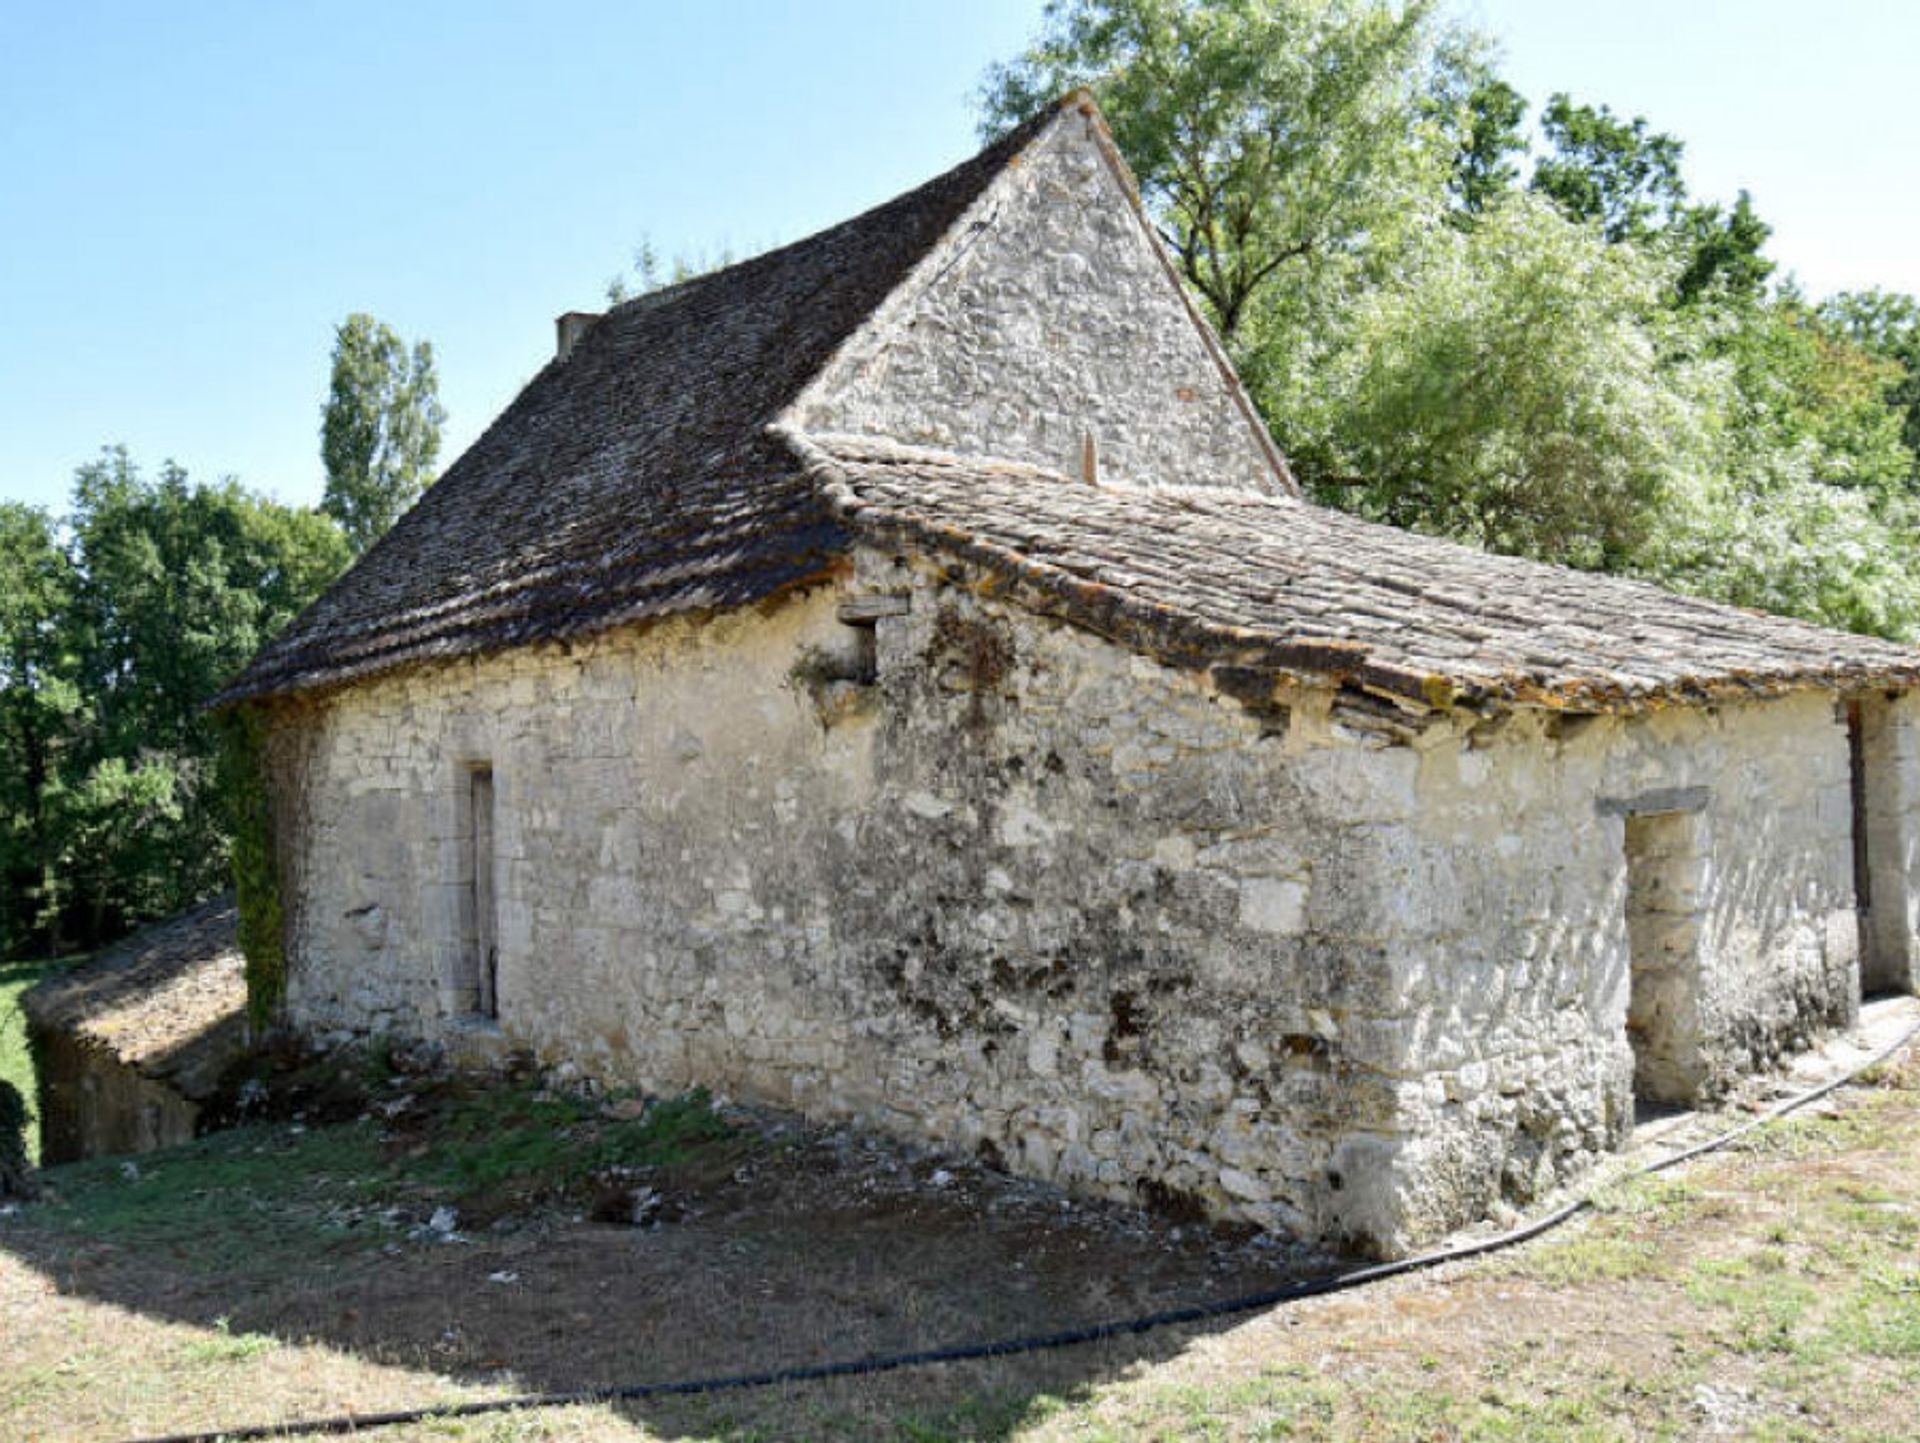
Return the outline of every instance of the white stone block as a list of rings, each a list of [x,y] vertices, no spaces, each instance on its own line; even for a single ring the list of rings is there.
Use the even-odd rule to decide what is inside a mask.
[[[954,803],[924,791],[911,791],[901,798],[901,804],[904,809],[916,816],[929,820],[938,820],[952,814],[955,809]]]
[[[1034,1075],[1045,1078],[1052,1078],[1058,1076],[1058,1042],[1050,1030],[1034,1032],[1029,1039],[1027,1053],[1028,1068]]]
[[[1243,927],[1271,935],[1297,935],[1305,930],[1308,888],[1301,882],[1270,878],[1248,878],[1241,881],[1239,889],[1239,920]]]
[[[1061,823],[1042,814],[1023,798],[1014,796],[1002,803],[997,820],[997,837],[1003,845],[1016,848],[1033,847],[1052,841],[1063,829]]]
[[[1268,1201],[1272,1195],[1271,1189],[1255,1175],[1237,1168],[1225,1167],[1218,1170],[1217,1179],[1221,1187],[1228,1195],[1246,1202],[1260,1203]]]
[[[1193,867],[1196,855],[1195,843],[1183,834],[1159,838],[1154,844],[1151,859],[1155,864],[1169,871],[1187,871]]]

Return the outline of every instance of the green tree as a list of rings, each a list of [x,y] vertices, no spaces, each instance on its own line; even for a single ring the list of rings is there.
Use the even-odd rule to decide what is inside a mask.
[[[1910,483],[1912,454],[1901,440],[1901,413],[1886,403],[1888,384],[1899,368],[1865,348],[1790,288],[1752,303],[1681,311],[1717,390],[1712,404],[1715,460],[1675,509],[1641,564],[1671,584],[1719,599],[1859,631],[1906,639],[1920,633],[1920,523]]]
[[[1091,86],[1182,272],[1230,343],[1247,321],[1257,297],[1285,270],[1364,249],[1384,231],[1412,223],[1442,195],[1448,158],[1424,109],[1446,49],[1432,0],[1048,0],[1041,36],[1024,54],[990,71],[982,95],[985,132],[1004,130],[1073,86]]]
[[[1531,187],[1554,200],[1572,220],[1597,224],[1610,242],[1646,242],[1678,217],[1688,194],[1679,169],[1684,147],[1675,137],[1650,130],[1644,117],[1623,122],[1606,106],[1575,105],[1566,93],[1555,93],[1541,114],[1541,125],[1552,152],[1536,164]]]
[[[170,914],[225,883],[224,819],[213,772],[218,739],[205,702],[346,564],[350,552],[336,525],[326,515],[289,508],[246,492],[233,481],[198,486],[171,463],[149,480],[122,449],[114,448],[77,472],[65,551],[68,582],[50,623],[61,660],[60,689],[49,693],[66,723],[39,793],[43,885],[36,900],[42,933],[91,946],[141,919]]]
[[[1764,295],[1767,282],[1777,267],[1762,254],[1773,229],[1755,212],[1749,193],[1742,190],[1730,211],[1713,204],[1688,206],[1677,216],[1671,228],[1671,238],[1685,259],[1675,283],[1676,298],[1684,305],[1708,299],[1742,305],[1757,303]]]
[[[1886,373],[1884,400],[1899,416],[1902,442],[1914,459],[1910,473],[1913,483],[1920,487],[1920,301],[1913,296],[1876,288],[1865,291],[1840,293],[1821,305],[1819,313],[1823,321],[1860,348],[1890,364],[1893,369]]]
[[[8,956],[40,939],[46,908],[58,889],[54,868],[54,830],[47,803],[50,785],[59,772],[80,703],[70,636],[66,627],[77,578],[51,518],[43,512],[17,503],[0,504],[0,946]]]
[[[1526,154],[1527,144],[1522,127],[1528,103],[1514,88],[1496,76],[1483,73],[1459,108],[1454,128],[1456,140],[1450,187],[1459,210],[1470,215],[1478,214],[1515,188],[1521,174],[1517,158]]]
[[[1351,334],[1328,366],[1323,431],[1298,457],[1304,478],[1326,499],[1406,528],[1438,532],[1485,547],[1591,568],[1628,569],[1657,526],[1667,499],[1705,459],[1696,443],[1706,422],[1685,375],[1666,366],[1656,339],[1666,272],[1658,259],[1627,247],[1610,246],[1590,227],[1570,223],[1542,199],[1517,191],[1465,230],[1438,227],[1393,280],[1360,298]]]
[[[1731,361],[1740,406],[1736,434],[1748,449],[1804,454],[1806,472],[1825,484],[1878,493],[1902,483],[1912,460],[1901,440],[1901,416],[1885,399],[1901,373],[1897,364],[1858,344],[1792,291],[1757,311],[1737,318],[1717,349]]]
[[[357,555],[376,541],[432,481],[444,419],[431,345],[423,340],[409,349],[389,327],[367,314],[355,313],[336,328],[328,399],[323,410],[322,449],[326,480],[322,510],[337,521]]]
[[[1772,233],[1744,190],[1730,209],[1716,204],[1691,204],[1680,168],[1685,146],[1673,136],[1651,130],[1643,117],[1622,121],[1606,106],[1575,105],[1565,93],[1553,95],[1541,119],[1551,150],[1535,166],[1530,188],[1553,199],[1571,220],[1598,225],[1610,242],[1662,248],[1679,258],[1673,288],[1676,301],[1750,304],[1760,299],[1775,267],[1762,253]]]

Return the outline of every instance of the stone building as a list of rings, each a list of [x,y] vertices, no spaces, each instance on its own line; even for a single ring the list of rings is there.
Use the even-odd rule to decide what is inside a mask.
[[[1394,1252],[1571,1175],[1621,1140],[1638,1098],[1698,1098],[1855,1014],[1863,988],[1912,988],[1920,925],[1920,652],[1390,530],[1303,502],[1210,331],[1186,300],[1092,104],[1075,94],[946,176],[826,233],[595,316],[562,317],[560,353],[398,525],[224,694],[268,716],[292,1022],[311,1031],[495,1038],[655,1091],[698,1085],[967,1149],[1018,1172]]]

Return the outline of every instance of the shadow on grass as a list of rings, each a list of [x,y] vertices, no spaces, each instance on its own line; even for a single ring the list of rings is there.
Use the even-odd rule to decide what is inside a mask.
[[[68,1292],[161,1319],[323,1345],[365,1359],[517,1392],[571,1390],[767,1370],[1046,1332],[1269,1288],[1334,1267],[1334,1259],[1105,1207],[1063,1203],[1059,1194],[965,1167],[906,1156],[836,1132],[704,1130],[684,1111],[664,1151],[569,1107],[510,1092],[442,1118],[425,1141],[384,1119],[308,1129],[282,1124],[241,1128],[133,1162],[105,1159],[48,1172],[54,1195],[0,1229],[0,1244]],[[661,1436],[999,1438],[1133,1366],[1179,1354],[1199,1331],[1186,1327],[1045,1353],[779,1388],[621,1404],[624,1415]],[[644,1228],[596,1223],[577,1189],[560,1209],[514,1190],[588,1152],[603,1175],[624,1146],[669,1220]],[[454,1239],[437,1235],[426,1220],[451,1205],[463,1219]],[[263,1422],[240,1392],[223,1424]]]

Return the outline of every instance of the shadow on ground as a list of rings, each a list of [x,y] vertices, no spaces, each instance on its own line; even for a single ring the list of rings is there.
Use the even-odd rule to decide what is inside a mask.
[[[551,1208],[462,1223],[451,1239],[424,1225],[432,1198],[355,1200],[356,1149],[378,1123],[306,1129],[282,1123],[238,1130],[125,1166],[108,1160],[47,1173],[55,1200],[29,1207],[0,1229],[0,1244],[66,1292],[163,1319],[319,1344],[368,1360],[510,1391],[568,1390],[767,1370],[1043,1332],[1254,1292],[1333,1269],[1336,1260],[1260,1239],[1083,1202],[982,1169],[896,1151],[840,1131],[758,1135],[658,1179],[667,1220],[648,1227],[612,1225]],[[1139,1363],[1165,1360],[1188,1346],[1200,1330],[1184,1327],[1022,1357],[724,1394],[621,1404],[625,1416],[661,1436],[1004,1438],[1059,1398],[1073,1398]],[[263,1403],[238,1395],[220,1425],[260,1422]]]

